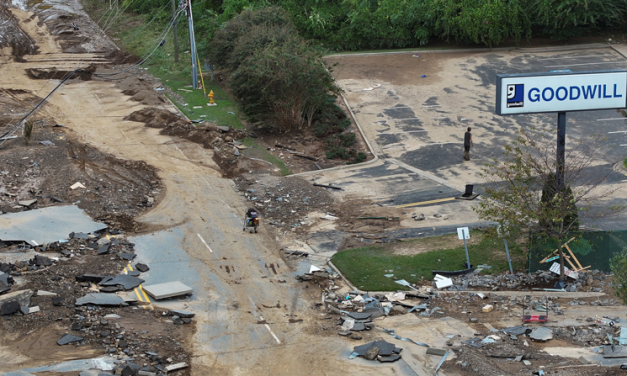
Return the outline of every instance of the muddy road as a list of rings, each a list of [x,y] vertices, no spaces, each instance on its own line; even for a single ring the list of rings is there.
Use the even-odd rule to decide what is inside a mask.
[[[258,235],[243,232],[241,228],[246,205],[231,180],[223,179],[221,171],[212,159],[213,151],[179,138],[159,134],[159,130],[123,118],[146,106],[132,100],[111,82],[94,80],[84,81],[75,79],[60,87],[37,114],[64,126],[63,133],[68,139],[124,160],[144,163],[155,168],[162,185],[160,200],[155,207],[135,219],[143,230],[133,238],[140,260],[150,263],[152,269],[146,276],[146,284],[181,280],[194,288],[194,296],[188,301],[163,304],[164,308],[179,307],[196,312],[197,325],[193,340],[191,372],[195,375],[281,375],[386,374],[405,374],[408,368],[399,364],[387,365],[349,361],[348,355],[356,343],[336,335],[333,320],[325,319],[326,313],[314,305],[320,299],[318,291],[296,281],[280,254],[274,236],[263,227]],[[15,49],[15,44],[5,44],[0,53],[0,89],[21,91],[42,99],[60,80],[48,75],[34,77],[32,69],[67,71],[92,64],[109,63],[105,55],[115,49],[81,10],[77,1],[55,1],[43,12],[27,8],[10,8],[13,20],[23,33],[22,40],[35,42],[37,49]],[[79,23],[81,30],[96,30],[91,38],[88,32],[70,37],[71,32],[50,34],[64,28],[70,22]],[[65,25],[54,21],[44,24],[41,19],[53,17],[56,8],[63,12],[74,9],[70,18],[64,18]],[[28,353],[8,354],[13,360],[28,358]],[[176,113],[174,105],[166,103],[160,107]],[[8,365],[11,370],[20,369],[18,363]]]

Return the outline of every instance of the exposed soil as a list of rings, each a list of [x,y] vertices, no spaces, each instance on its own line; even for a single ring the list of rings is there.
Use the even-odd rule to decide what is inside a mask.
[[[101,152],[94,148],[71,140],[71,134],[65,131],[63,127],[54,127],[54,122],[49,119],[40,119],[35,121],[33,133],[29,144],[25,146],[23,138],[8,140],[0,150],[0,157],[3,161],[0,173],[0,212],[14,212],[56,205],[76,204],[94,218],[102,220],[111,227],[125,231],[136,231],[140,230],[132,219],[154,205],[162,195],[161,183],[154,168],[142,162],[122,160]],[[17,201],[37,199],[37,202],[27,207],[19,205]],[[71,190],[70,186],[78,182],[86,187]],[[47,147],[39,142],[49,141],[53,144]]]
[[[49,245],[44,256],[52,250],[51,257],[62,251],[67,253],[50,266],[33,267],[24,262],[0,265],[3,270],[22,282],[12,287],[12,291],[31,290],[36,294],[30,298],[30,307],[39,306],[40,312],[24,315],[20,313],[4,317],[0,322],[3,333],[0,344],[10,344],[13,351],[27,350],[28,357],[35,360],[47,359],[58,360],[60,350],[55,351],[58,347],[55,342],[66,332],[84,339],[77,344],[65,346],[72,351],[77,347],[96,356],[106,354],[144,358],[142,361],[154,366],[177,362],[189,361],[190,351],[190,340],[194,330],[193,324],[177,325],[173,324],[170,316],[165,316],[163,311],[149,307],[139,307],[134,304],[120,307],[92,306],[74,306],[76,299],[93,292],[98,292],[99,287],[96,283],[78,282],[76,277],[85,274],[117,276],[129,262],[118,257],[118,253],[133,252],[133,244],[118,236],[105,255],[97,255],[97,244],[93,250],[89,244],[99,239],[71,239],[66,243],[57,243]],[[1,249],[0,256],[11,256],[18,249],[17,245]],[[55,293],[55,296],[40,296],[36,293],[40,290]],[[104,319],[107,314],[118,314],[120,319]],[[53,305],[53,298],[64,298],[61,304]],[[33,334],[15,343],[11,339],[25,337],[26,332]],[[151,352],[159,354],[150,360],[145,352]],[[181,374],[188,375],[191,370],[186,370]]]
[[[320,169],[325,169],[345,165],[351,161],[338,158],[332,159],[327,158],[325,152],[325,143],[328,137],[316,137],[311,130],[302,130],[302,131],[286,133],[270,133],[254,132],[255,140],[262,145],[272,154],[283,161],[293,174],[308,171],[314,171]],[[343,109],[350,120],[352,124],[342,133],[354,133],[356,136],[356,144],[352,146],[357,152],[363,152],[367,157],[364,161],[372,160],[375,157],[370,152],[363,138],[342,99],[338,98],[335,103]],[[298,154],[314,158],[315,160],[299,157]]]

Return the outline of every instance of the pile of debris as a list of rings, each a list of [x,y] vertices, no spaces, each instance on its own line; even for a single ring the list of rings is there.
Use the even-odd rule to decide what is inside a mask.
[[[268,219],[268,224],[279,227],[296,228],[306,225],[313,221],[305,215],[313,211],[326,212],[326,209],[332,205],[334,201],[332,194],[324,188],[315,186],[304,179],[297,177],[282,178],[271,176],[258,176],[254,178],[241,177],[234,179],[242,195],[252,202],[253,206]]]
[[[333,292],[327,292],[323,294],[324,301],[327,306],[327,311],[339,314],[353,315],[357,314],[364,319],[373,319],[381,316],[394,315],[399,315],[414,312],[421,312],[421,316],[429,316],[440,309],[430,309],[428,301],[433,297],[432,293],[426,288],[421,291],[399,292],[391,292],[384,295],[378,294],[371,296],[367,293],[362,293],[354,291],[349,292],[340,296]]]
[[[33,247],[26,243],[4,243],[0,255],[1,260],[27,255],[34,255],[27,261],[0,262],[0,310],[2,330],[14,333],[29,333],[39,330],[46,330],[60,326],[67,330],[56,339],[56,345],[87,346],[102,350],[105,354],[120,360],[134,358],[141,367],[123,363],[118,366],[119,375],[164,375],[168,372],[185,368],[189,359],[189,354],[176,339],[179,335],[178,329],[181,325],[193,323],[194,313],[179,310],[159,311],[137,309],[139,304],[150,304],[137,298],[135,289],[145,281],[138,276],[150,270],[148,265],[140,263],[129,264],[136,256],[133,243],[128,242],[119,231],[102,231],[94,233],[70,233],[67,239]],[[158,331],[134,330],[128,327],[129,323],[153,323],[160,326]],[[150,286],[144,286],[147,293]],[[19,286],[20,290],[10,291]]]
[[[500,289],[511,290],[529,289],[533,286],[552,286],[556,282],[559,276],[549,271],[539,271],[527,274],[526,273],[487,275],[478,274],[478,272],[457,276],[451,278],[453,283],[448,289],[454,291],[465,291],[471,288],[496,290]],[[577,279],[567,278],[566,284],[563,290],[568,292],[585,291],[601,292],[603,288],[610,287],[610,282],[606,281],[607,274],[602,271],[594,270],[587,273],[583,272],[578,272]],[[562,291],[562,289],[557,289],[557,291]]]

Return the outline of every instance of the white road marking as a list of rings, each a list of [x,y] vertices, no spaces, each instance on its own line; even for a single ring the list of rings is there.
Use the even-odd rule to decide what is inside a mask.
[[[598,119],[595,121],[612,121],[623,120],[627,120],[627,118],[623,117],[624,118],[612,118]]]
[[[269,325],[267,323],[265,324],[264,324],[267,329],[279,345],[281,342],[271,329]],[[264,321],[263,317],[261,315],[259,320]]]
[[[627,131],[616,131],[612,132],[608,132],[608,134],[621,133],[627,133]]]
[[[627,63],[624,61],[610,61],[612,62],[608,62],[588,63],[572,64],[564,65],[560,65],[548,66],[544,66],[547,68],[566,67],[578,66],[593,65],[610,64]]]
[[[605,57],[609,55],[585,55],[587,56],[583,56],[565,57],[559,57],[549,58],[535,59],[538,61],[551,60],[570,59],[574,59],[592,57]]]
[[[205,241],[200,234],[197,234],[200,239],[202,242],[207,248],[211,253],[213,253],[212,249],[209,246]]]
[[[392,109],[407,108],[412,108],[408,106],[397,106],[399,107],[394,107],[384,108],[384,110]]]
[[[397,134],[406,133],[423,132],[427,132],[427,130],[413,130],[415,131],[410,131],[392,132],[383,132],[379,134]]]
[[[621,146],[627,146],[627,144],[620,144],[622,145],[618,145]]]

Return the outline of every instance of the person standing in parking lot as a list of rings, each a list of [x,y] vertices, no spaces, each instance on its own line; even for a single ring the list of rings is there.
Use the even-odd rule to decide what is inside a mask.
[[[469,161],[470,159],[469,153],[470,151],[471,146],[474,146],[473,139],[472,141],[471,127],[468,127],[467,130],[464,135],[464,160]]]

